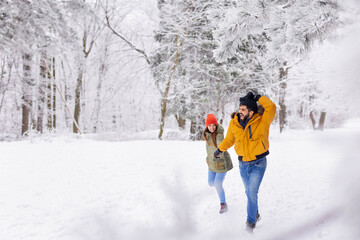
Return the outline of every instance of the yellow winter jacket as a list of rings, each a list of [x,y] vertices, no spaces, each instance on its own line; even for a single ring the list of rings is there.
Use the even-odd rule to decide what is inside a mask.
[[[245,161],[251,161],[262,158],[269,154],[269,138],[269,130],[271,123],[274,119],[276,114],[276,106],[271,100],[264,96],[262,96],[257,102],[264,108],[264,112],[261,116],[259,113],[254,114],[244,129],[239,122],[239,113],[235,114],[233,118],[230,122],[226,136],[224,140],[220,143],[218,147],[220,151],[224,152],[234,145],[234,148],[240,160]]]

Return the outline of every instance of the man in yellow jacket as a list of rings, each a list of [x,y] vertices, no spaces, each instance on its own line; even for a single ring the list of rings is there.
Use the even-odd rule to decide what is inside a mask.
[[[252,232],[256,225],[256,223],[260,218],[258,210],[258,191],[267,166],[267,161],[266,157],[269,153],[269,132],[270,126],[276,115],[276,106],[271,100],[264,96],[256,95],[256,96],[250,91],[245,97],[241,97],[239,111],[232,114],[232,119],[230,122],[225,139],[220,144],[214,154],[215,158],[233,146],[238,156],[240,172],[245,188],[248,202],[247,205],[247,216],[246,229]],[[262,106],[263,112],[259,113],[258,110],[257,102]]]

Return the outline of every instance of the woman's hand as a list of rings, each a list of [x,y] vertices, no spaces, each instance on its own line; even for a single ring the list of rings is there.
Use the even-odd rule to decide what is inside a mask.
[[[218,149],[214,152],[213,157],[215,158],[219,158],[219,155],[223,152]]]

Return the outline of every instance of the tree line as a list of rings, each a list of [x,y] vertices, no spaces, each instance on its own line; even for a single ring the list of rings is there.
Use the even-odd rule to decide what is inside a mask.
[[[253,1],[168,0],[148,1],[83,0],[56,1],[44,0],[35,1],[20,0],[5,0],[0,2],[0,109],[1,133],[21,136],[34,132],[54,131],[58,129],[75,132],[94,133],[124,131],[139,131],[158,128],[158,139],[162,138],[166,121],[171,115],[176,119],[178,127],[183,129],[190,124],[191,139],[199,139],[206,114],[212,111],[223,121],[232,109],[236,109],[239,96],[251,90],[271,97],[278,106],[277,122],[281,132],[287,125],[287,116],[289,112],[286,100],[288,81],[291,70],[307,56],[314,44],[322,41],[332,34],[342,23],[340,12],[345,10],[335,1],[286,0],[268,1],[263,0]],[[307,94],[306,98],[296,106],[297,115],[311,120],[315,128],[320,109],[311,104],[320,89],[312,88]],[[134,17],[143,24],[132,25]],[[322,110],[321,122],[326,118]],[[134,13],[139,7],[143,10]]]

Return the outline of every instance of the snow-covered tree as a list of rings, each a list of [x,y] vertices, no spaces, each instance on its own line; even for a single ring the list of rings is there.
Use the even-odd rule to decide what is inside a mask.
[[[213,36],[213,32],[214,28],[209,18],[209,12],[212,7],[213,1],[200,0],[202,1],[193,1],[189,2],[187,7],[183,12],[183,18],[186,19],[184,26],[185,31],[184,36],[184,42],[182,47],[183,53],[178,66],[178,71],[176,76],[177,80],[174,85],[174,92],[175,96],[169,109],[173,114],[180,115],[182,118],[190,120],[191,124],[190,132],[195,139],[199,139],[204,123],[204,118],[208,112],[219,112],[220,108],[219,105],[222,104],[221,98],[226,87],[227,76],[223,65],[216,62],[212,52],[216,46]]]
[[[219,61],[224,61],[233,57],[239,52],[239,46],[241,46],[244,40],[255,37],[256,38],[263,37],[258,49],[266,50],[266,54],[258,56],[255,58],[259,63],[260,69],[264,70],[264,78],[260,78],[260,91],[269,95],[276,95],[279,108],[279,120],[280,130],[282,130],[286,124],[286,114],[287,112],[285,98],[289,69],[304,58],[305,54],[309,52],[314,42],[321,41],[339,25],[340,21],[338,16],[339,8],[336,1],[312,1],[308,0],[294,1],[290,0],[278,1],[249,1],[245,0],[239,2],[232,8],[227,11],[225,17],[221,23],[219,33],[217,36],[220,42],[220,47],[215,52]],[[250,44],[254,48],[258,44]],[[259,88],[259,83],[253,87]],[[251,83],[255,78],[250,77]]]
[[[289,2],[285,5],[276,5],[271,15],[268,34],[271,36],[272,57],[271,61],[277,63],[279,71],[278,80],[279,86],[277,91],[279,108],[279,118],[280,130],[281,132],[287,123],[287,109],[286,98],[288,75],[289,70],[300,61],[305,58],[311,49],[315,42],[320,42],[330,35],[336,27],[340,25],[339,13],[340,9],[336,1],[296,1]],[[310,99],[319,94],[316,88],[312,88],[308,95],[303,97]],[[311,118],[312,111],[317,108],[315,107],[309,113]],[[304,78],[304,86],[308,83]]]
[[[274,99],[278,106],[277,122],[283,130],[286,125],[299,127],[310,126],[312,118],[316,129],[322,112],[329,118],[336,118],[329,110],[333,93],[319,74],[312,74],[317,69],[312,66],[317,55],[310,55],[314,46],[320,47],[323,40],[328,45],[327,39],[342,22],[347,8],[334,0],[255,0],[223,0],[219,1],[201,0],[87,0],[53,1],[5,0],[0,2],[0,108],[1,134],[13,134],[17,136],[27,133],[46,132],[50,129],[69,132],[79,130],[73,123],[73,114],[84,132],[116,132],[117,136],[130,132],[154,129],[160,125],[160,137],[164,128],[166,119],[169,128],[177,125],[181,128],[189,127],[193,137],[203,129],[203,122],[207,113],[214,113],[219,120],[229,120],[230,113],[238,107],[239,97],[249,90],[255,90]],[[60,89],[55,91],[54,79]],[[176,117],[177,122],[169,118]],[[300,118],[304,122],[298,124]],[[60,94],[64,96],[63,103]]]
[[[159,1],[160,14],[161,22],[155,39],[159,42],[159,47],[153,55],[153,63],[152,67],[155,79],[158,85],[159,90],[163,92],[161,124],[159,137],[161,138],[162,130],[164,125],[165,117],[171,114],[175,115],[180,127],[184,125],[184,119],[190,120],[191,124],[191,134],[199,138],[199,133],[203,129],[204,119],[207,112],[222,113],[222,119],[224,106],[229,102],[229,93],[233,91],[234,81],[239,75],[239,71],[232,69],[225,64],[216,62],[213,52],[217,45],[213,35],[216,25],[211,21],[215,10],[219,4],[212,1],[199,0],[197,1]]]
[[[7,59],[11,62],[21,58],[23,66],[22,69],[21,95],[22,123],[22,134],[28,131],[30,126],[36,127],[38,124],[38,129],[42,129],[43,108],[42,101],[44,96],[34,96],[35,86],[39,83],[35,80],[41,75],[34,74],[39,70],[35,67],[41,65],[38,61],[43,52],[47,52],[51,55],[61,51],[62,43],[72,43],[71,37],[73,32],[67,21],[67,6],[60,1],[52,1],[44,0],[32,2],[33,1],[16,1],[9,0],[0,2],[1,33],[0,31],[1,53],[11,57]],[[43,82],[40,82],[38,94],[42,95],[46,95]],[[35,115],[39,112],[39,116]]]
[[[182,1],[173,1],[159,0],[158,3],[160,21],[158,29],[155,34],[155,40],[159,43],[159,47],[153,53],[151,57],[151,66],[156,85],[162,97],[161,102],[160,130],[158,138],[161,140],[165,123],[165,119],[168,114],[167,109],[169,98],[172,98],[170,91],[171,85],[174,85],[175,78],[174,77],[176,71],[183,54],[183,46],[185,39],[185,19],[183,16],[185,9],[185,7]]]

